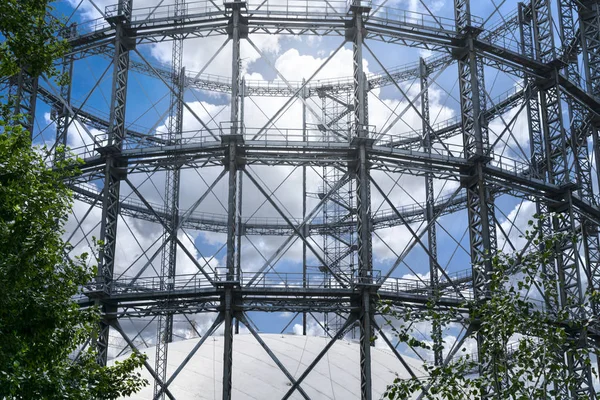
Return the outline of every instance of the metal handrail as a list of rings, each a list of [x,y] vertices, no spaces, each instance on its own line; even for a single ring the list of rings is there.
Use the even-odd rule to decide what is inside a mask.
[[[379,293],[403,295],[401,294],[430,296],[434,293],[431,286],[422,280],[403,278],[389,278],[383,279],[380,271],[372,271],[368,276],[358,276],[355,271],[348,274],[342,274],[349,286],[331,275],[322,273],[262,272],[257,277],[255,272],[243,271],[232,280],[225,270],[215,270],[212,283],[201,274],[178,275],[170,278],[163,276],[142,277],[135,279],[128,277],[122,277],[109,282],[110,291],[113,295],[155,292],[167,292],[172,293],[184,291],[212,291],[219,282],[230,282],[253,289],[318,290],[349,290],[358,285],[372,285],[379,286]],[[93,282],[84,286],[83,292],[89,294],[107,290],[100,276]],[[446,290],[441,297],[456,299],[472,298],[471,292],[465,289],[460,292],[450,292]]]

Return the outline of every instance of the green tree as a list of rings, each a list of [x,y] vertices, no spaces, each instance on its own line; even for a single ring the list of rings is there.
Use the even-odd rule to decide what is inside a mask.
[[[34,76],[44,73],[51,75],[56,75],[56,70],[54,66],[54,61],[62,56],[68,47],[67,43],[56,34],[62,29],[62,24],[59,19],[51,16],[52,9],[48,0],[1,0],[0,5],[0,33],[3,39],[0,45],[0,77],[7,77],[15,75],[24,68]]]
[[[563,357],[567,354],[584,363],[590,363],[590,349],[578,346],[577,338],[570,334],[598,322],[587,304],[577,305],[587,312],[587,318],[578,319],[570,317],[567,307],[563,307],[550,313],[541,301],[534,300],[532,294],[537,293],[543,288],[546,300],[553,304],[560,304],[556,279],[552,276],[544,274],[542,266],[547,266],[554,262],[557,250],[567,241],[575,239],[565,234],[556,234],[550,237],[541,237],[535,229],[526,233],[526,237],[536,250],[523,254],[508,255],[500,252],[491,258],[492,270],[488,277],[488,297],[482,301],[467,301],[459,307],[440,310],[433,300],[424,311],[400,310],[387,303],[381,304],[381,311],[386,317],[386,323],[400,341],[416,348],[431,350],[433,346],[428,341],[417,339],[414,322],[438,323],[443,327],[448,327],[460,320],[470,326],[467,334],[471,339],[482,338],[479,355],[468,354],[465,346],[460,347],[445,365],[437,366],[427,362],[423,364],[424,376],[403,379],[397,378],[387,389],[385,397],[389,399],[408,399],[421,392],[429,394],[424,398],[453,400],[478,399],[491,392],[496,393],[498,399],[541,400],[562,398],[555,383],[570,392],[577,387],[576,377],[569,373]],[[530,227],[536,226],[536,222],[530,221]],[[598,293],[588,293],[594,299]],[[482,365],[490,367],[479,370]]]
[[[147,383],[135,370],[144,363],[144,356],[137,354],[106,368],[96,362],[96,352],[93,346],[86,346],[87,341],[96,332],[100,316],[96,308],[82,309],[72,300],[96,273],[85,254],[72,260],[65,256],[69,246],[61,239],[73,199],[65,183],[72,176],[77,164],[59,157],[51,169],[46,163],[46,148],[32,148],[31,135],[20,126],[21,116],[12,114],[8,98],[0,96],[0,161],[0,399],[114,399],[135,392]],[[49,17],[50,9],[47,0],[1,0],[0,5],[0,78],[7,78],[22,71],[35,76],[43,73],[51,77],[59,76],[52,63],[67,49],[66,43],[56,35],[62,24],[57,19]]]
[[[143,364],[143,357],[135,354],[127,360],[110,367],[102,367],[96,363],[96,353],[93,347],[87,347],[75,362],[69,356],[83,346],[88,338],[93,336],[100,316],[95,308],[81,309],[72,299],[94,275],[94,268],[89,267],[86,254],[72,261],[64,257],[66,245],[62,239],[63,228],[73,198],[63,182],[67,178],[68,162],[59,163],[56,169],[48,169],[41,154],[32,148],[28,133],[18,125],[11,126],[2,121],[4,132],[0,134],[0,294],[0,399],[114,399],[138,390],[145,382],[134,370]]]

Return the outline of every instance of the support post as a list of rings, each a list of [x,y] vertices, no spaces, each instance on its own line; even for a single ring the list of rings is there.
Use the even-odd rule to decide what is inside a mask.
[[[566,146],[572,150],[578,197],[588,203],[594,205],[598,204],[592,181],[592,165],[588,148],[588,140],[597,129],[593,124],[594,120],[592,113],[570,96],[565,96],[570,120],[570,140]],[[572,82],[580,83],[579,61],[573,49],[577,49],[579,31],[583,32],[581,43],[588,43],[587,35],[595,36],[595,40],[599,39],[598,33],[600,26],[586,27],[587,16],[597,14],[598,2],[589,2],[589,12],[579,12],[579,18],[580,30],[576,28],[575,23],[576,8],[569,2],[558,2],[560,36],[565,50],[575,54],[566,58],[563,74]],[[598,225],[586,218],[582,218],[581,214],[575,211],[573,212],[575,226],[580,226],[581,241],[583,245],[585,263],[582,265],[588,282],[588,287],[593,288],[595,283],[598,283],[600,267],[600,243],[598,239]],[[586,391],[593,390],[591,368],[586,368],[582,375],[578,375],[582,383],[587,389],[583,388],[581,390]],[[585,300],[585,294],[581,288],[581,302]],[[584,67],[589,56],[583,55],[583,61]],[[583,288],[584,282],[579,281],[579,285]],[[587,50],[587,46],[582,44],[582,49]],[[580,312],[585,313],[583,307]],[[585,68],[588,72],[590,68]]]
[[[57,104],[53,110],[56,114],[56,118],[55,122],[56,126],[56,147],[61,146],[63,150],[67,147],[68,131],[71,122],[70,115],[67,105],[71,103],[71,97],[73,78],[74,56],[71,54],[66,54],[62,60],[62,70],[63,78],[67,80],[60,85],[60,95],[65,102]],[[76,25],[73,24],[65,28],[65,32],[62,35],[66,40],[72,35],[76,34]],[[57,152],[55,149],[55,157],[64,157],[64,151]]]
[[[236,229],[236,262],[235,266],[236,270],[235,274],[240,280],[242,275],[241,264],[241,250],[242,248],[241,241],[244,234],[244,229],[242,223],[242,205],[243,185],[244,177],[242,173],[238,173],[238,182],[237,197],[236,216],[237,220]],[[243,140],[244,130],[243,132],[244,120],[244,109],[246,90],[245,78],[242,78],[240,88],[240,103],[239,101],[240,108],[239,115],[240,127],[238,128],[239,132],[238,136]],[[239,334],[240,321],[236,317],[235,322],[235,334]]]
[[[239,163],[238,158],[239,144],[243,142],[243,127],[240,123],[241,82],[240,71],[241,67],[240,44],[240,39],[247,34],[247,27],[240,11],[246,8],[246,2],[238,0],[231,2],[226,2],[225,7],[230,13],[228,29],[229,37],[232,43],[232,84],[229,127],[227,132],[221,132],[226,155],[224,163],[228,171],[228,212],[227,217],[228,221],[226,245],[226,275],[221,302],[221,307],[224,317],[224,343],[223,366],[223,400],[230,400],[232,395],[233,334],[234,330],[234,299],[236,283],[241,278],[237,275],[240,271],[237,254],[236,236],[240,234],[238,230],[237,200],[238,192],[238,171]]]
[[[230,400],[232,395],[232,384],[233,350],[233,319],[234,315],[233,306],[233,289],[231,285],[227,284],[224,287],[224,293],[222,303],[224,318],[224,343],[223,366],[223,400]]]
[[[237,210],[237,223],[236,227],[237,231],[236,234],[237,238],[236,259],[236,276],[240,277],[242,272],[241,269],[241,241],[244,234],[242,223],[243,178],[243,174],[238,174],[238,179]],[[244,134],[243,130],[244,122],[245,79],[242,79],[240,93],[240,117],[239,117],[241,128],[240,126],[238,135],[241,135],[242,139]],[[239,321],[236,322],[236,334],[239,329]]]
[[[23,119],[21,120],[23,128],[27,130],[33,138],[37,98],[38,84],[39,79],[30,75],[24,67],[18,74],[11,78],[10,96],[9,101],[13,101],[14,114],[23,114]]]
[[[126,132],[125,126],[127,86],[129,67],[129,53],[135,46],[135,40],[129,36],[129,27],[131,19],[132,0],[119,0],[116,14],[107,18],[108,22],[115,27],[115,50],[113,62],[114,68],[112,86],[107,146],[97,149],[105,158],[105,166],[100,239],[103,244],[99,256],[99,271],[106,296],[110,296],[115,265],[115,256],[117,241],[117,228],[120,209],[120,183],[126,176],[126,162],[120,157]],[[100,330],[97,342],[99,364],[106,366],[110,325],[104,318],[100,324]],[[101,298],[98,303],[104,315],[109,311]]]
[[[435,298],[439,292],[439,275],[437,257],[437,237],[434,208],[435,202],[435,195],[433,183],[433,174],[428,171],[425,175],[426,203],[426,219],[428,226],[427,232],[429,256],[430,282],[431,292]],[[428,67],[423,58],[420,58],[420,78],[421,100],[421,109],[423,136],[423,145],[424,151],[431,155],[432,153],[433,135],[430,122],[429,95],[428,97],[429,78]],[[432,325],[432,336],[435,365],[442,365],[443,361],[443,356],[442,352],[443,348],[441,326],[438,321],[434,321]]]
[[[307,208],[307,167],[303,164],[302,171],[302,220],[306,220]],[[307,280],[307,249],[306,242],[302,241],[302,271],[303,287],[306,291],[308,281]],[[303,140],[306,144],[308,142],[307,121],[307,114],[306,103],[302,101],[302,122]],[[307,332],[307,311],[302,311],[302,335],[306,336]],[[304,89],[302,95],[304,99],[308,99],[308,90],[306,87],[306,80],[303,78],[302,84]]]
[[[160,285],[160,291],[172,290],[176,272],[177,259],[179,215],[180,179],[181,172],[177,162],[176,156],[172,155],[168,164],[165,168],[165,220],[164,239],[167,243],[163,247],[161,262]],[[185,70],[182,65],[183,53],[183,35],[174,35],[172,49],[172,82],[174,90],[170,92],[170,102],[168,126],[168,146],[176,146],[180,144],[183,130],[183,107],[185,86]],[[155,367],[155,371],[162,381],[166,382],[168,359],[168,347],[173,338],[173,314],[167,311],[158,316],[157,338]],[[175,20],[179,21],[179,17],[184,14],[185,0],[175,0],[174,7]],[[154,398],[162,400],[165,395],[157,381],[154,382]],[[169,300],[162,302],[161,306],[168,310]]]
[[[457,51],[459,75],[459,83],[463,136],[464,156],[474,164],[463,173],[467,176],[463,182],[467,195],[471,260],[473,267],[473,276],[474,294],[476,301],[482,302],[488,299],[487,283],[492,267],[490,257],[496,250],[496,240],[493,213],[493,199],[485,180],[483,169],[488,160],[489,142],[487,123],[485,116],[485,92],[483,68],[474,48],[474,40],[482,29],[471,24],[470,0],[455,0],[455,21],[457,33],[464,39],[464,48]],[[496,375],[497,356],[482,353],[481,349],[486,338],[478,334],[477,339],[480,364],[479,374],[490,374],[494,376],[493,383],[483,389],[483,398],[495,398],[501,395],[501,383],[504,378]]]
[[[371,352],[373,330],[371,324],[372,305],[370,286],[372,282],[372,261],[371,212],[370,174],[368,162],[367,149],[370,140],[369,136],[367,98],[367,83],[363,67],[363,42],[364,38],[363,13],[368,15],[370,8],[362,5],[360,1],[353,1],[350,8],[353,18],[353,26],[347,36],[352,38],[353,48],[354,104],[354,122],[351,134],[357,147],[356,170],[357,223],[358,237],[358,287],[360,302],[359,324],[360,328],[360,362],[361,384],[361,400],[368,400],[372,399]]]
[[[545,144],[542,129],[542,124],[538,91],[536,86],[535,79],[524,73],[524,82],[526,101],[526,109],[530,143],[530,150],[532,174],[538,179],[547,180],[547,167],[545,159]],[[535,59],[533,31],[533,15],[531,6],[520,2],[518,6],[521,43],[521,50],[523,54]],[[551,221],[547,220],[540,220],[537,227],[539,232],[539,238],[542,239],[551,235],[552,231]],[[547,203],[537,198],[535,201],[537,215],[546,215],[550,212]],[[544,295],[547,309],[556,309],[557,305],[552,303],[552,299]],[[539,267],[543,275],[546,276],[552,272],[548,270],[548,265],[544,264]],[[544,245],[540,243],[539,250],[544,251]]]
[[[546,147],[546,159],[549,182],[564,188],[562,196],[558,199],[559,203],[550,210],[561,214],[563,218],[553,217],[552,226],[555,233],[566,233],[582,240],[581,231],[577,229],[577,215],[574,209],[572,198],[574,186],[572,181],[581,178],[581,165],[576,153],[573,162],[567,151],[572,144],[575,153],[581,150],[575,138],[579,134],[572,129],[582,128],[582,119],[578,109],[569,106],[569,115],[572,119],[571,129],[567,129],[563,120],[563,102],[569,103],[568,98],[563,94],[558,81],[559,71],[565,67],[568,74],[577,73],[569,65],[569,61],[560,59],[555,49],[554,36],[554,22],[551,11],[552,7],[549,0],[536,0],[532,2],[534,40],[537,60],[550,65],[553,69],[548,79],[540,83],[540,93],[542,116],[542,124]],[[585,311],[582,306],[584,299],[580,269],[578,247],[574,241],[567,239],[557,245],[557,256],[551,272],[558,279],[558,301],[554,301],[550,311],[556,313],[560,310],[568,311],[569,319],[583,320]],[[577,387],[568,387],[562,382],[554,382],[560,398],[577,398],[593,390],[591,379],[591,368],[586,357],[569,351],[565,356],[570,375],[577,378]],[[572,10],[559,5],[561,36],[563,40],[569,41],[568,37],[575,38],[572,23]],[[581,346],[587,347],[587,333],[583,330],[575,329],[570,339]],[[557,359],[564,359],[564,354],[556,354]]]
[[[587,92],[595,97],[600,97],[600,4],[596,1],[582,1],[578,11],[580,27],[583,66]],[[599,130],[600,126],[599,122],[592,120],[590,126],[591,134],[593,142],[592,146],[594,153],[597,183],[597,187],[600,192],[600,143]],[[596,263],[588,263],[589,273],[589,283],[588,292],[600,290],[600,266],[597,261]],[[598,233],[598,225],[590,225],[590,221],[587,221],[588,224],[587,231],[597,239]],[[600,302],[596,300],[592,300],[592,305],[595,315],[600,315]],[[592,257],[597,260],[599,256],[597,247],[589,250],[588,253]],[[591,204],[598,204],[598,197],[592,196],[597,201]],[[598,361],[600,368],[600,357]],[[591,253],[595,250],[595,254]]]
[[[600,97],[600,6],[597,1],[582,1],[579,10],[579,17],[581,37],[581,42],[584,68],[584,74],[588,93],[596,97]],[[600,192],[600,136],[599,134],[600,124],[595,120],[591,127],[597,181],[596,186]],[[600,291],[600,265],[596,264],[592,265],[589,264],[588,287],[588,293],[595,291]],[[591,304],[594,315],[600,315],[600,301],[596,299],[592,299]],[[599,228],[596,224],[588,227],[589,234],[597,237]],[[600,357],[597,357],[597,371],[600,370]],[[596,259],[600,258],[600,255],[594,253],[593,257]]]

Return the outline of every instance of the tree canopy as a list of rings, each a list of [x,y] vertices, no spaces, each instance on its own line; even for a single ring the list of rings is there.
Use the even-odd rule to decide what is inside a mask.
[[[66,244],[62,238],[63,228],[72,199],[71,193],[63,182],[66,177],[65,161],[55,169],[47,168],[41,153],[32,149],[29,134],[18,125],[10,126],[3,121],[4,132],[0,134],[0,294],[0,398],[13,399],[112,399],[137,391],[146,382],[134,371],[143,361],[142,356],[135,354],[122,362],[110,367],[97,365],[95,348],[89,346],[75,361],[70,357],[94,335],[99,316],[96,309],[81,309],[72,299],[84,284],[90,282],[95,272],[89,265],[86,253],[73,261],[65,257]]]
[[[61,38],[59,34],[63,26],[61,20],[51,15],[52,8],[48,0],[1,0],[0,5],[0,33],[3,39],[0,45],[0,77],[9,77],[18,73],[24,68],[34,76],[44,73],[52,75],[57,74],[53,64],[68,48],[66,41]]]
[[[486,299],[465,301],[461,306],[441,310],[433,301],[422,311],[396,309],[389,303],[382,304],[382,313],[386,315],[388,328],[392,329],[398,340],[416,349],[432,350],[435,345],[442,346],[447,357],[446,363],[440,366],[426,361],[423,366],[426,375],[403,379],[398,378],[388,387],[385,397],[391,399],[408,399],[419,393],[426,393],[425,398],[457,400],[486,398],[489,393],[494,393],[493,398],[526,400],[562,399],[565,393],[574,393],[578,386],[577,376],[570,373],[565,356],[571,357],[575,362],[589,365],[592,360],[590,347],[581,346],[576,332],[585,332],[586,328],[598,322],[588,303],[577,305],[584,315],[580,320],[569,315],[569,305],[556,306],[549,310],[547,304],[560,305],[557,282],[552,274],[545,272],[544,266],[552,265],[562,244],[573,238],[564,233],[543,237],[534,229],[525,233],[534,250],[524,254],[505,254],[501,252],[491,257],[492,270],[488,274]],[[473,341],[479,338],[479,354],[470,354],[465,342],[453,349],[446,347],[446,343],[436,343],[416,337],[415,326],[417,322],[436,323],[445,328],[451,328],[463,324],[469,327],[465,335]],[[597,293],[588,293],[588,301],[597,297]],[[537,225],[530,220],[530,227]]]
[[[108,367],[97,364],[97,351],[88,342],[96,333],[100,318],[96,308],[82,309],[72,300],[95,275],[95,268],[86,253],[72,259],[66,255],[70,247],[63,239],[64,227],[74,199],[65,182],[72,177],[77,165],[67,157],[57,157],[51,167],[47,163],[47,148],[32,147],[31,136],[21,125],[22,116],[13,114],[7,94],[0,93],[0,223],[0,399],[115,399],[135,392],[147,383],[135,370],[143,364],[144,356],[137,354]],[[21,72],[35,76],[42,74],[58,76],[53,62],[67,49],[67,43],[59,38],[60,20],[49,16],[51,9],[47,0],[2,0],[0,4],[0,81]]]

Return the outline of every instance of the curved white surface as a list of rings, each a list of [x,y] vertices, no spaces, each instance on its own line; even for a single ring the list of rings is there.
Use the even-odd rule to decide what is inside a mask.
[[[251,334],[241,334],[234,337],[233,389],[232,397],[234,400],[259,399],[281,399],[291,385],[289,381]],[[340,340],[336,342],[310,373],[301,385],[311,399],[332,399],[343,400],[360,399],[359,343]],[[185,368],[168,388],[178,400],[205,399],[222,399],[221,384],[223,349],[223,336],[215,336],[207,339]],[[295,378],[300,377],[306,368],[331,339],[322,337],[269,334],[260,335],[278,358]],[[402,377],[408,376],[398,359],[387,349],[372,347],[372,362],[373,398],[380,399],[387,385],[392,382],[396,376],[396,372]],[[169,344],[169,353],[168,377],[190,352],[199,339],[192,339]],[[139,393],[129,398],[143,400],[152,399],[153,388],[151,383]],[[422,374],[419,360],[404,358],[417,374]],[[150,347],[145,352],[148,356],[150,365],[154,365],[155,349]],[[142,374],[152,383],[149,373],[145,368]],[[303,399],[297,391],[290,397],[294,399]]]

